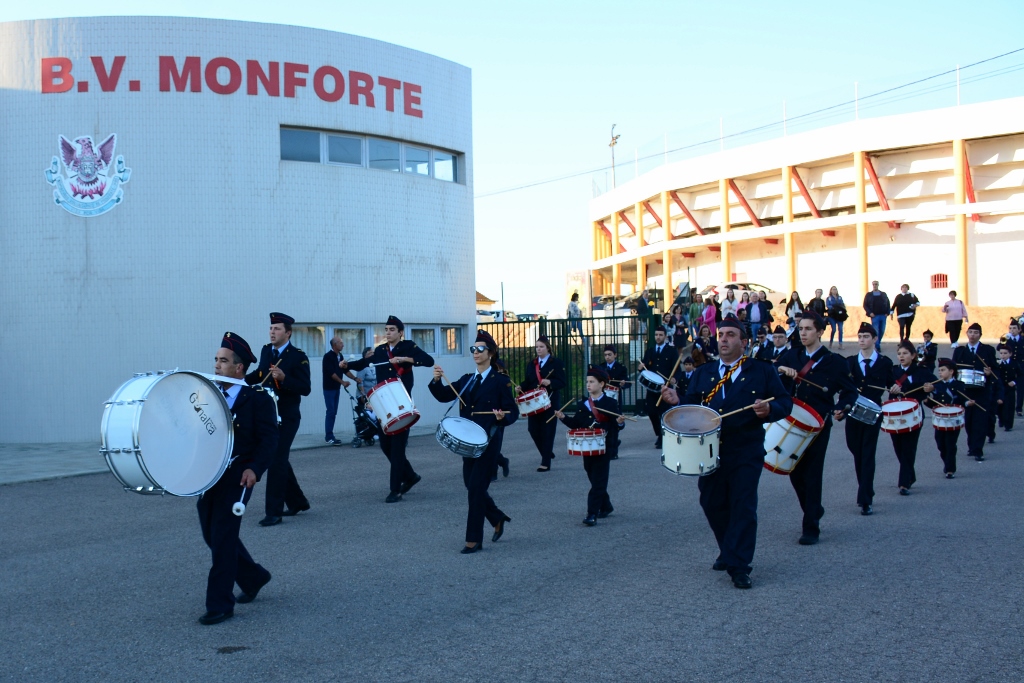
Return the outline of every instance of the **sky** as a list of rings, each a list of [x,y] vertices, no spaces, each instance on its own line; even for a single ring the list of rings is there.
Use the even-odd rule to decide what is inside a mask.
[[[739,1],[521,2],[507,4],[474,2],[361,2],[310,0],[296,3],[204,0],[94,4],[52,0],[46,3],[3,3],[0,21],[73,16],[124,14],[193,16],[309,26],[370,37],[430,53],[470,67],[473,73],[473,141],[477,290],[496,300],[504,289],[504,307],[519,313],[565,314],[565,272],[586,269],[592,255],[587,207],[595,192],[608,186],[610,126],[617,125],[617,179],[620,183],[664,160],[662,151],[709,140],[713,143],[668,157],[716,152],[720,124],[726,135],[782,119],[784,101],[787,118],[852,99],[856,88],[860,97],[1024,47],[1024,1],[926,2],[860,0],[852,3]],[[1024,51],[960,72],[962,104],[1024,94]],[[956,105],[955,76],[948,76],[897,92],[884,106],[861,105],[861,117]],[[803,126],[835,124],[853,118],[853,106],[835,109],[831,118],[814,117]],[[750,143],[750,136],[727,141],[728,147]],[[575,178],[515,189],[572,174]]]

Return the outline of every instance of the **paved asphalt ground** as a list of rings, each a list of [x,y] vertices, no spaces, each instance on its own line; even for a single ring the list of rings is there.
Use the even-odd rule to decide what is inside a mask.
[[[522,421],[506,432],[505,453],[512,458],[512,474],[491,486],[493,497],[513,519],[500,543],[491,544],[489,526],[483,552],[461,556],[466,505],[459,461],[428,437],[413,438],[409,454],[424,480],[399,504],[385,505],[387,466],[379,449],[324,448],[294,453],[293,462],[313,509],[274,528],[261,529],[263,484],[245,515],[241,538],[275,577],[253,604],[237,606],[235,619],[211,628],[199,625],[209,560],[191,499],[158,499],[123,493],[109,473],[0,486],[0,620],[0,679],[14,681],[889,681],[1018,681],[1024,679],[1022,599],[1024,453],[1017,434],[1000,433],[983,464],[960,456],[960,476],[947,482],[927,422],[918,455],[918,482],[909,498],[897,496],[895,458],[887,435],[880,440],[874,517],[862,517],[855,503],[855,480],[841,425],[834,431],[827,458],[822,542],[814,547],[798,546],[800,510],[786,478],[765,472],[760,485],[760,525],[752,591],[735,590],[725,574],[709,570],[717,550],[697,501],[696,482],[661,469],[649,423],[629,424],[609,482],[615,513],[593,529],[582,526],[588,485],[580,460],[559,455],[550,474],[536,474],[537,457]],[[564,428],[559,428],[556,452],[564,450]]]

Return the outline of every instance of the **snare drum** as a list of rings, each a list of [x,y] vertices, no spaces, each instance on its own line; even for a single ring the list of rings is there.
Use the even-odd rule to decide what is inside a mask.
[[[440,444],[453,453],[464,458],[478,458],[487,450],[489,438],[484,428],[469,419],[460,417],[446,417],[439,422],[435,435],[436,439]]]
[[[824,427],[824,420],[807,404],[794,398],[792,411],[786,418],[766,425],[766,429],[764,447],[766,451],[764,467],[777,474],[787,475],[791,473],[807,449]]]
[[[675,474],[689,476],[705,476],[717,470],[719,466],[719,453],[721,418],[717,412],[704,406],[688,405],[672,408],[662,415],[662,438],[663,450],[661,461],[664,467]]]
[[[198,496],[216,483],[229,466],[233,447],[233,417],[219,386],[196,372],[172,372],[139,374],[121,385],[106,402],[101,422],[101,452],[114,476],[126,490],[146,494],[169,494],[177,496]]]
[[[602,429],[575,429],[567,431],[567,440],[568,456],[598,456],[606,454],[606,431]]]
[[[915,399],[897,399],[884,402],[882,408],[883,414],[882,418],[881,431],[892,434],[908,433],[920,429],[923,422],[923,414],[920,404]]]
[[[850,411],[848,417],[868,425],[873,425],[877,423],[882,414],[882,409],[878,404],[863,396],[859,396],[858,399]]]
[[[620,388],[609,384],[605,384],[604,394],[613,399],[618,403],[620,395]]]
[[[529,416],[541,413],[551,408],[550,397],[545,388],[538,388],[524,392],[515,399],[518,406],[521,416]]]
[[[388,435],[398,434],[411,428],[420,418],[420,414],[416,409],[404,385],[399,378],[391,378],[374,386],[367,394],[367,398],[375,414],[380,421],[383,432]]]
[[[986,383],[986,377],[983,371],[968,369],[961,369],[958,373],[958,378],[967,386],[980,387],[984,387]]]
[[[937,431],[955,431],[965,426],[965,408],[960,406],[951,405],[949,406],[937,406],[932,409],[932,420],[933,428]]]
[[[666,381],[658,373],[648,370],[643,370],[638,376],[637,383],[645,388],[649,392],[656,393],[660,393]]]

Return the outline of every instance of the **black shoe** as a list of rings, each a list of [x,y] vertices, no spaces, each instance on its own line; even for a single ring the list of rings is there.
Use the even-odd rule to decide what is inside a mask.
[[[198,620],[199,623],[205,625],[211,625],[223,622],[233,617],[233,611],[221,612],[212,612],[208,611],[202,616]]]
[[[740,572],[732,576],[732,580],[735,587],[739,589],[750,589],[752,586],[752,581],[747,573]]]
[[[614,460],[619,459],[619,457],[618,455],[614,455],[609,457],[609,460]]]
[[[482,549],[482,543],[477,543],[477,545],[473,547],[466,546],[459,552],[462,554],[472,554]]]
[[[326,445],[331,445],[329,446],[337,445],[341,443],[332,437],[326,437],[325,440]]]
[[[387,503],[394,503],[398,502],[402,500],[402,494],[395,492],[390,492],[385,501]]]
[[[597,523],[596,515],[590,514],[583,520],[583,524],[587,526],[592,527],[596,525]]]
[[[266,515],[259,523],[260,526],[267,527],[273,526],[282,523],[282,517],[276,516]]]
[[[1017,411],[1016,414],[1019,417],[1024,417],[1024,412],[1020,411]]]
[[[505,524],[512,519],[506,516],[495,528],[494,526],[494,532],[492,536],[492,542],[496,542],[502,537],[504,530]]]
[[[1007,427],[1003,429],[1005,430],[1003,431],[1007,432],[1011,432],[1012,431],[1012,427]]]
[[[251,594],[243,591],[240,595],[236,597],[236,603],[246,604],[250,603],[255,599],[262,588],[270,581],[272,577],[269,573],[265,581],[260,584]]]
[[[609,506],[608,508],[597,513],[597,518],[602,519],[608,517],[614,510],[613,506]]]
[[[621,447],[622,441],[621,443],[621,439],[620,439],[618,440],[617,441],[617,447]]]
[[[990,444],[994,444],[995,440],[995,437],[993,436],[989,436],[988,439],[988,443]]]
[[[861,508],[861,514],[864,516],[869,516],[873,514],[872,505],[862,505]]]
[[[422,477],[417,474],[414,478],[408,481],[404,482],[400,485],[400,493],[403,494],[407,493],[414,486],[421,481]]]
[[[724,571],[727,569],[727,565],[725,561],[720,558],[716,559],[711,568],[715,571]]]
[[[550,470],[550,466],[541,466],[537,468],[537,472],[549,472]]]
[[[815,535],[804,534],[798,540],[798,544],[807,546],[817,544],[819,541],[819,536]]]
[[[503,477],[509,477],[509,467],[510,463],[509,459],[505,458],[501,464],[501,466]]]
[[[980,463],[981,462],[983,462],[985,458],[984,457],[983,455],[977,455],[979,456],[975,456],[976,461]]]
[[[955,477],[955,473],[950,472],[948,472],[944,474],[947,479],[952,479]]]
[[[653,446],[657,449],[661,449],[662,447],[662,439],[659,437],[656,441],[655,445]]]
[[[281,513],[285,516],[294,516],[301,512],[310,510],[310,505],[307,500],[306,502],[299,506],[294,509],[290,508],[287,509]]]
[[[910,490],[906,488],[900,487],[899,492],[901,496],[909,496],[910,494]]]

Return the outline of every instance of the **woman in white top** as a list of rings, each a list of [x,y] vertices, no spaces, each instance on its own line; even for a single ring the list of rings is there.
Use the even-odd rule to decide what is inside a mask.
[[[802,313],[804,309],[804,306],[797,291],[793,291],[790,299],[786,307],[786,317],[796,319],[796,313]]]
[[[731,314],[735,318],[738,306],[738,302],[735,297],[735,290],[729,287],[726,292],[726,298],[721,303],[721,316],[724,319]]]
[[[963,302],[956,298],[958,293],[954,290],[949,291],[949,300],[943,304],[942,310],[945,314],[945,331],[949,334],[950,342],[953,348],[957,347],[963,324],[965,321],[969,322],[968,313],[966,307]]]

